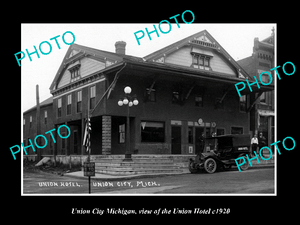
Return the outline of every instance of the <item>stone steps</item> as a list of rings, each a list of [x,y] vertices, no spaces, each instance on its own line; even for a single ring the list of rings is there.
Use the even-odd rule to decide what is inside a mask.
[[[161,155],[132,155],[133,162],[123,162],[124,155],[109,155],[111,156],[106,156],[99,158],[95,161],[95,167],[96,173],[116,175],[124,175],[143,174],[166,173],[182,173],[185,169],[178,164],[174,163],[174,157],[167,155],[159,156]],[[184,163],[187,159],[183,159]]]

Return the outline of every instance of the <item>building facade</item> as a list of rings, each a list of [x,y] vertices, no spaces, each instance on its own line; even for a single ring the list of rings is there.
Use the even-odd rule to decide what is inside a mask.
[[[56,130],[62,124],[67,125],[71,131],[70,137],[66,139],[56,139],[53,151],[53,156],[87,156],[86,148],[82,145],[86,118],[90,115],[92,131],[91,136],[91,155],[120,155],[125,154],[126,145],[130,142],[130,151],[134,154],[164,154],[193,155],[203,150],[203,137],[208,137],[212,135],[235,134],[251,134],[250,114],[249,110],[253,102],[252,94],[261,91],[268,92],[272,90],[271,86],[265,86],[252,92],[244,90],[239,98],[234,84],[247,80],[255,81],[226,51],[207,31],[203,30],[142,58],[131,56],[125,54],[126,42],[116,42],[116,53],[109,52],[74,44],[70,46],[50,87],[50,91],[53,96],[52,114],[53,118],[53,125]],[[125,86],[131,86],[132,94],[140,103],[131,107],[118,105],[118,101],[124,97],[124,90]],[[129,107],[130,141],[126,136],[126,120],[128,113]]]
[[[253,134],[255,133],[259,135],[261,132],[266,139],[266,143],[269,147],[271,143],[275,142],[274,138],[275,116],[275,94],[274,89],[273,91],[267,92],[256,93],[251,95],[251,99],[257,99],[255,103],[250,111],[250,129]],[[257,38],[254,39],[254,43],[252,56],[239,60],[238,62],[248,73],[252,77],[258,78],[261,73],[267,71],[272,75],[272,81],[271,85],[274,85],[275,77],[274,71],[270,71],[271,68],[275,67],[274,46],[274,29],[273,27],[271,36],[261,41]],[[267,74],[262,75],[262,79],[265,83],[269,83],[270,78]]]
[[[37,156],[37,151],[41,151],[41,156],[46,156],[53,155],[54,148],[54,144],[53,140],[50,135],[44,135],[47,139],[47,145],[41,150],[35,146],[34,141],[36,136],[42,134],[54,128],[53,115],[54,117],[53,108],[53,98],[51,97],[40,103],[40,116],[39,114],[40,131],[38,134],[37,129],[37,106],[33,107],[27,110],[23,114],[23,143],[25,147],[30,145],[30,139],[34,146],[35,152],[31,147],[26,150],[28,156]],[[46,144],[44,138],[39,138],[35,141],[40,141],[39,146],[43,146]]]

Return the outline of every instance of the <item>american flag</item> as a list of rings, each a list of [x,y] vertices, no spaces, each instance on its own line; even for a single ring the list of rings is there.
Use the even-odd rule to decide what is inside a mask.
[[[91,150],[90,144],[91,146],[90,138],[91,126],[90,117],[88,117],[86,121],[85,131],[84,133],[83,146],[87,147],[86,148],[86,150],[87,152]]]

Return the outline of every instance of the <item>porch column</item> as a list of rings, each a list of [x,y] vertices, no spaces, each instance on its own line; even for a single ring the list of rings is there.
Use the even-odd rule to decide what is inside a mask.
[[[102,116],[102,154],[105,155],[110,155],[111,153],[111,116]]]

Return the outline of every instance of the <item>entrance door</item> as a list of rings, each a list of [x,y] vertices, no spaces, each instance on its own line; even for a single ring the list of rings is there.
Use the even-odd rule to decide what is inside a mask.
[[[203,152],[204,144],[204,127],[196,127],[195,130],[195,140],[196,138],[195,153],[197,154],[201,152]]]
[[[171,129],[171,137],[172,141],[171,146],[171,153],[174,154],[181,154],[181,127],[177,126],[172,126]]]

